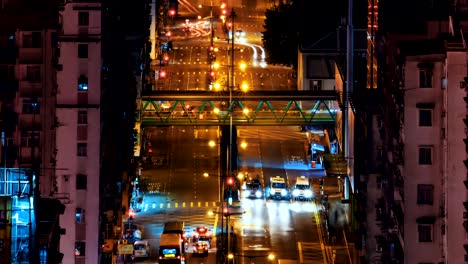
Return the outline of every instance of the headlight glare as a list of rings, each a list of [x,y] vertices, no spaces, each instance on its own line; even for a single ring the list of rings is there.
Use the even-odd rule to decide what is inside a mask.
[[[282,196],[286,196],[287,194],[287,192],[284,188],[282,191],[281,189],[281,194]]]
[[[300,193],[299,190],[298,191],[297,189],[293,190],[293,194],[292,192],[293,196],[299,196]]]

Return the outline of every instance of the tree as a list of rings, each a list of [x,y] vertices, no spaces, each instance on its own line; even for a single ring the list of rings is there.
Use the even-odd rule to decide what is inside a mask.
[[[286,4],[280,1],[280,5],[267,9],[263,35],[262,40],[268,56],[268,63],[292,65],[295,69],[297,66],[297,57],[298,51],[297,49],[298,45],[297,18],[295,6],[291,4]]]

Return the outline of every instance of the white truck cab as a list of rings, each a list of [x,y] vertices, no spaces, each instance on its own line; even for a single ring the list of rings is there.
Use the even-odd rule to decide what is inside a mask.
[[[294,200],[300,200],[311,201],[313,198],[313,192],[308,178],[304,176],[299,176],[301,177],[297,177],[296,182],[293,188],[292,193]]]
[[[285,179],[279,176],[275,176],[270,178],[270,187],[267,193],[267,197],[271,199],[289,200],[290,199],[290,195],[288,189],[287,184]]]

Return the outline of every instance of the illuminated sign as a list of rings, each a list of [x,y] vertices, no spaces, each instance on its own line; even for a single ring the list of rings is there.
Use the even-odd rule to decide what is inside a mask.
[[[177,250],[175,249],[164,249],[163,248],[162,253],[165,259],[166,258],[175,258],[176,256]]]

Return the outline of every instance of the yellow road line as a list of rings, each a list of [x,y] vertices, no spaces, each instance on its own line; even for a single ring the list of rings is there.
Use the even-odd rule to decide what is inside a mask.
[[[297,242],[298,251],[299,255],[299,263],[303,263],[303,259],[302,246],[300,242]]]
[[[321,228],[321,224],[320,219],[318,214],[318,210],[316,209],[314,213],[314,216],[317,224],[317,228],[319,239],[321,246],[322,254],[324,262],[324,264],[327,264],[328,262],[327,254],[325,248],[325,246],[323,240],[323,236]],[[314,203],[316,208],[318,208],[316,204],[317,203]]]
[[[215,219],[213,227],[213,235],[216,236],[217,227],[218,219],[218,214],[215,214]]]

